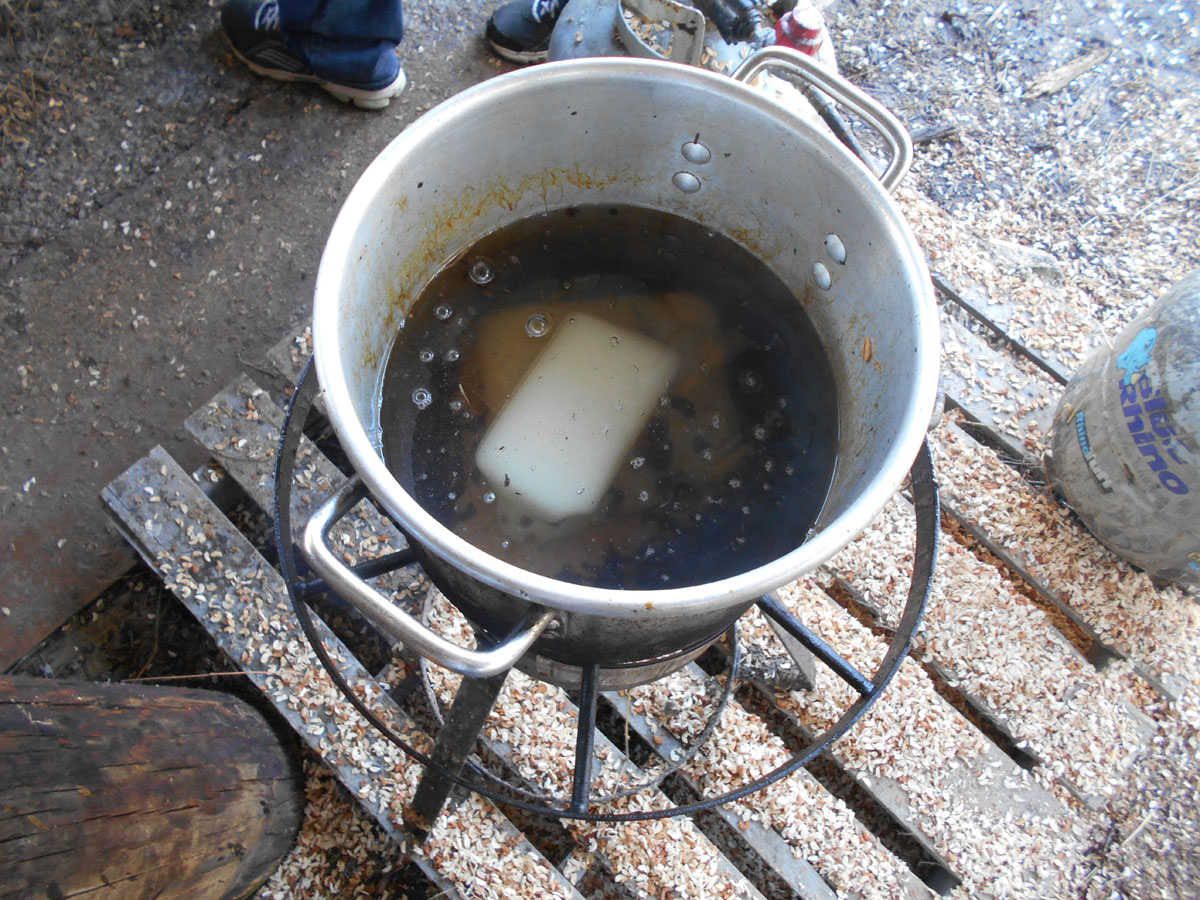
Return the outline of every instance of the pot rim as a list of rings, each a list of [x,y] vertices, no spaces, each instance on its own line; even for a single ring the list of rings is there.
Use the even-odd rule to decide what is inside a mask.
[[[410,538],[464,573],[504,592],[550,608],[579,613],[621,617],[656,617],[722,609],[758,597],[815,569],[865,530],[901,484],[918,452],[933,411],[939,373],[939,330],[936,304],[922,253],[893,200],[873,174],[834,138],[757,91],[727,76],[670,62],[616,57],[605,57],[553,62],[495,77],[459,93],[422,115],[391,141],[364,172],[346,200],[333,225],[316,277],[312,335],[316,368],[327,411],[345,452],[375,499],[393,515]],[[544,89],[544,83],[575,79],[658,78],[669,77],[674,84],[689,82],[706,91],[724,92],[787,123],[803,140],[819,144],[823,153],[844,161],[851,186],[866,193],[892,221],[900,244],[896,254],[911,272],[913,302],[918,316],[917,379],[910,392],[913,410],[897,434],[883,466],[873,473],[846,509],[807,541],[789,553],[747,572],[705,584],[649,590],[589,587],[544,576],[503,561],[463,539],[435,519],[401,485],[382,460],[357,413],[342,367],[337,325],[341,285],[361,218],[371,201],[400,168],[406,155],[447,123],[520,92]]]

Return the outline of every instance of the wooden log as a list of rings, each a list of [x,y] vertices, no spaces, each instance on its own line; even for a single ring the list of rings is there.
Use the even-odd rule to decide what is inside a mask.
[[[78,683],[0,675],[0,897],[58,898],[82,895],[99,900],[239,898],[247,896],[267,878],[293,844],[303,811],[303,776],[294,757],[255,708],[232,696],[214,691],[121,684]]]

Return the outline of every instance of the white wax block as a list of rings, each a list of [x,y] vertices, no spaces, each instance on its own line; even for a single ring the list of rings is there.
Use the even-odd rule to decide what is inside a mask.
[[[680,358],[674,350],[647,337],[587,315],[576,314],[573,321],[562,321],[543,352],[538,356],[477,447],[475,462],[493,490],[542,521],[554,523],[595,509],[678,368]]]

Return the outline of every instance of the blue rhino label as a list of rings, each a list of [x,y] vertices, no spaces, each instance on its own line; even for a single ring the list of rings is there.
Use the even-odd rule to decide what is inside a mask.
[[[1089,471],[1103,493],[1111,493],[1113,489],[1112,481],[1099,462],[1092,448],[1088,434],[1085,410],[1080,409],[1075,413],[1074,420],[1075,428],[1083,460]]]
[[[1151,353],[1157,341],[1158,334],[1156,328],[1148,327],[1143,329],[1138,333],[1125,351],[1117,357],[1117,366],[1125,372],[1120,383],[1124,386],[1131,385],[1137,375],[1143,372],[1149,364]]]
[[[1117,364],[1122,373],[1119,382],[1120,400],[1126,428],[1144,463],[1168,491],[1177,495],[1190,494],[1189,480],[1194,481],[1188,450],[1176,439],[1177,432],[1169,412],[1167,400],[1152,374],[1151,353],[1158,339],[1157,329],[1149,327],[1141,330],[1127,348],[1117,358]]]

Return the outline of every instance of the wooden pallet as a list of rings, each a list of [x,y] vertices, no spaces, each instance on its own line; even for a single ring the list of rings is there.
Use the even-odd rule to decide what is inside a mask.
[[[577,896],[589,872],[637,897],[927,897],[933,892],[1040,898],[1074,895],[1086,873],[1089,829],[1103,825],[1102,802],[1147,737],[1146,706],[1195,682],[1197,674],[1179,661],[1198,640],[1193,625],[1176,635],[1133,633],[1113,612],[1082,608],[1060,567],[1039,570],[1028,546],[997,530],[996,496],[1015,505],[1049,502],[989,449],[950,424],[934,435],[949,505],[938,577],[917,646],[880,703],[815,766],[710,815],[645,823],[595,824],[564,820],[537,827],[479,797],[455,797],[425,844],[406,848],[446,897]],[[158,448],[105,488],[103,498],[131,543],[382,829],[404,842],[400,821],[422,769],[380,737],[336,691],[301,634],[278,573],[201,489],[202,475],[190,476]],[[824,569],[780,592],[789,606],[862,670],[874,671],[903,598],[912,547],[912,518],[899,497],[879,522]],[[727,780],[767,771],[845,707],[844,684],[819,667],[816,691],[788,691],[756,683],[740,688],[722,719],[720,737],[660,787],[620,804],[642,808],[721,791]],[[513,675],[487,723],[481,753],[521,782],[569,794],[576,711],[562,691]],[[598,783],[620,785],[675,754],[698,727],[688,709],[716,695],[716,673],[693,665],[659,683],[605,698],[611,720],[627,722],[628,741],[599,740]],[[187,430],[252,501],[269,509],[282,400],[243,378],[192,415]],[[369,662],[321,623],[325,641],[361,696],[419,748],[431,741],[408,707],[389,693],[410,666],[398,647],[385,665]],[[353,563],[401,548],[402,538],[368,501],[335,534],[335,546]],[[338,487],[344,476],[307,440],[297,463],[292,512],[299,518]],[[386,585],[398,602],[416,610],[431,589],[419,570],[392,573]],[[293,380],[308,349],[303,333],[281,342],[269,356],[285,380]],[[1121,563],[1088,545],[1089,569],[1076,577],[1129,583]],[[763,654],[785,655],[777,639],[756,614],[744,618],[742,630]],[[980,461],[986,472],[961,483],[950,454]],[[1097,748],[1094,723],[1115,723],[1110,744]],[[982,500],[972,490],[975,478],[1004,480]],[[448,696],[454,680],[435,668],[431,684]],[[1151,638],[1171,641],[1172,651],[1154,649]],[[1184,601],[1154,593],[1160,607]],[[465,627],[447,611],[444,628]]]

